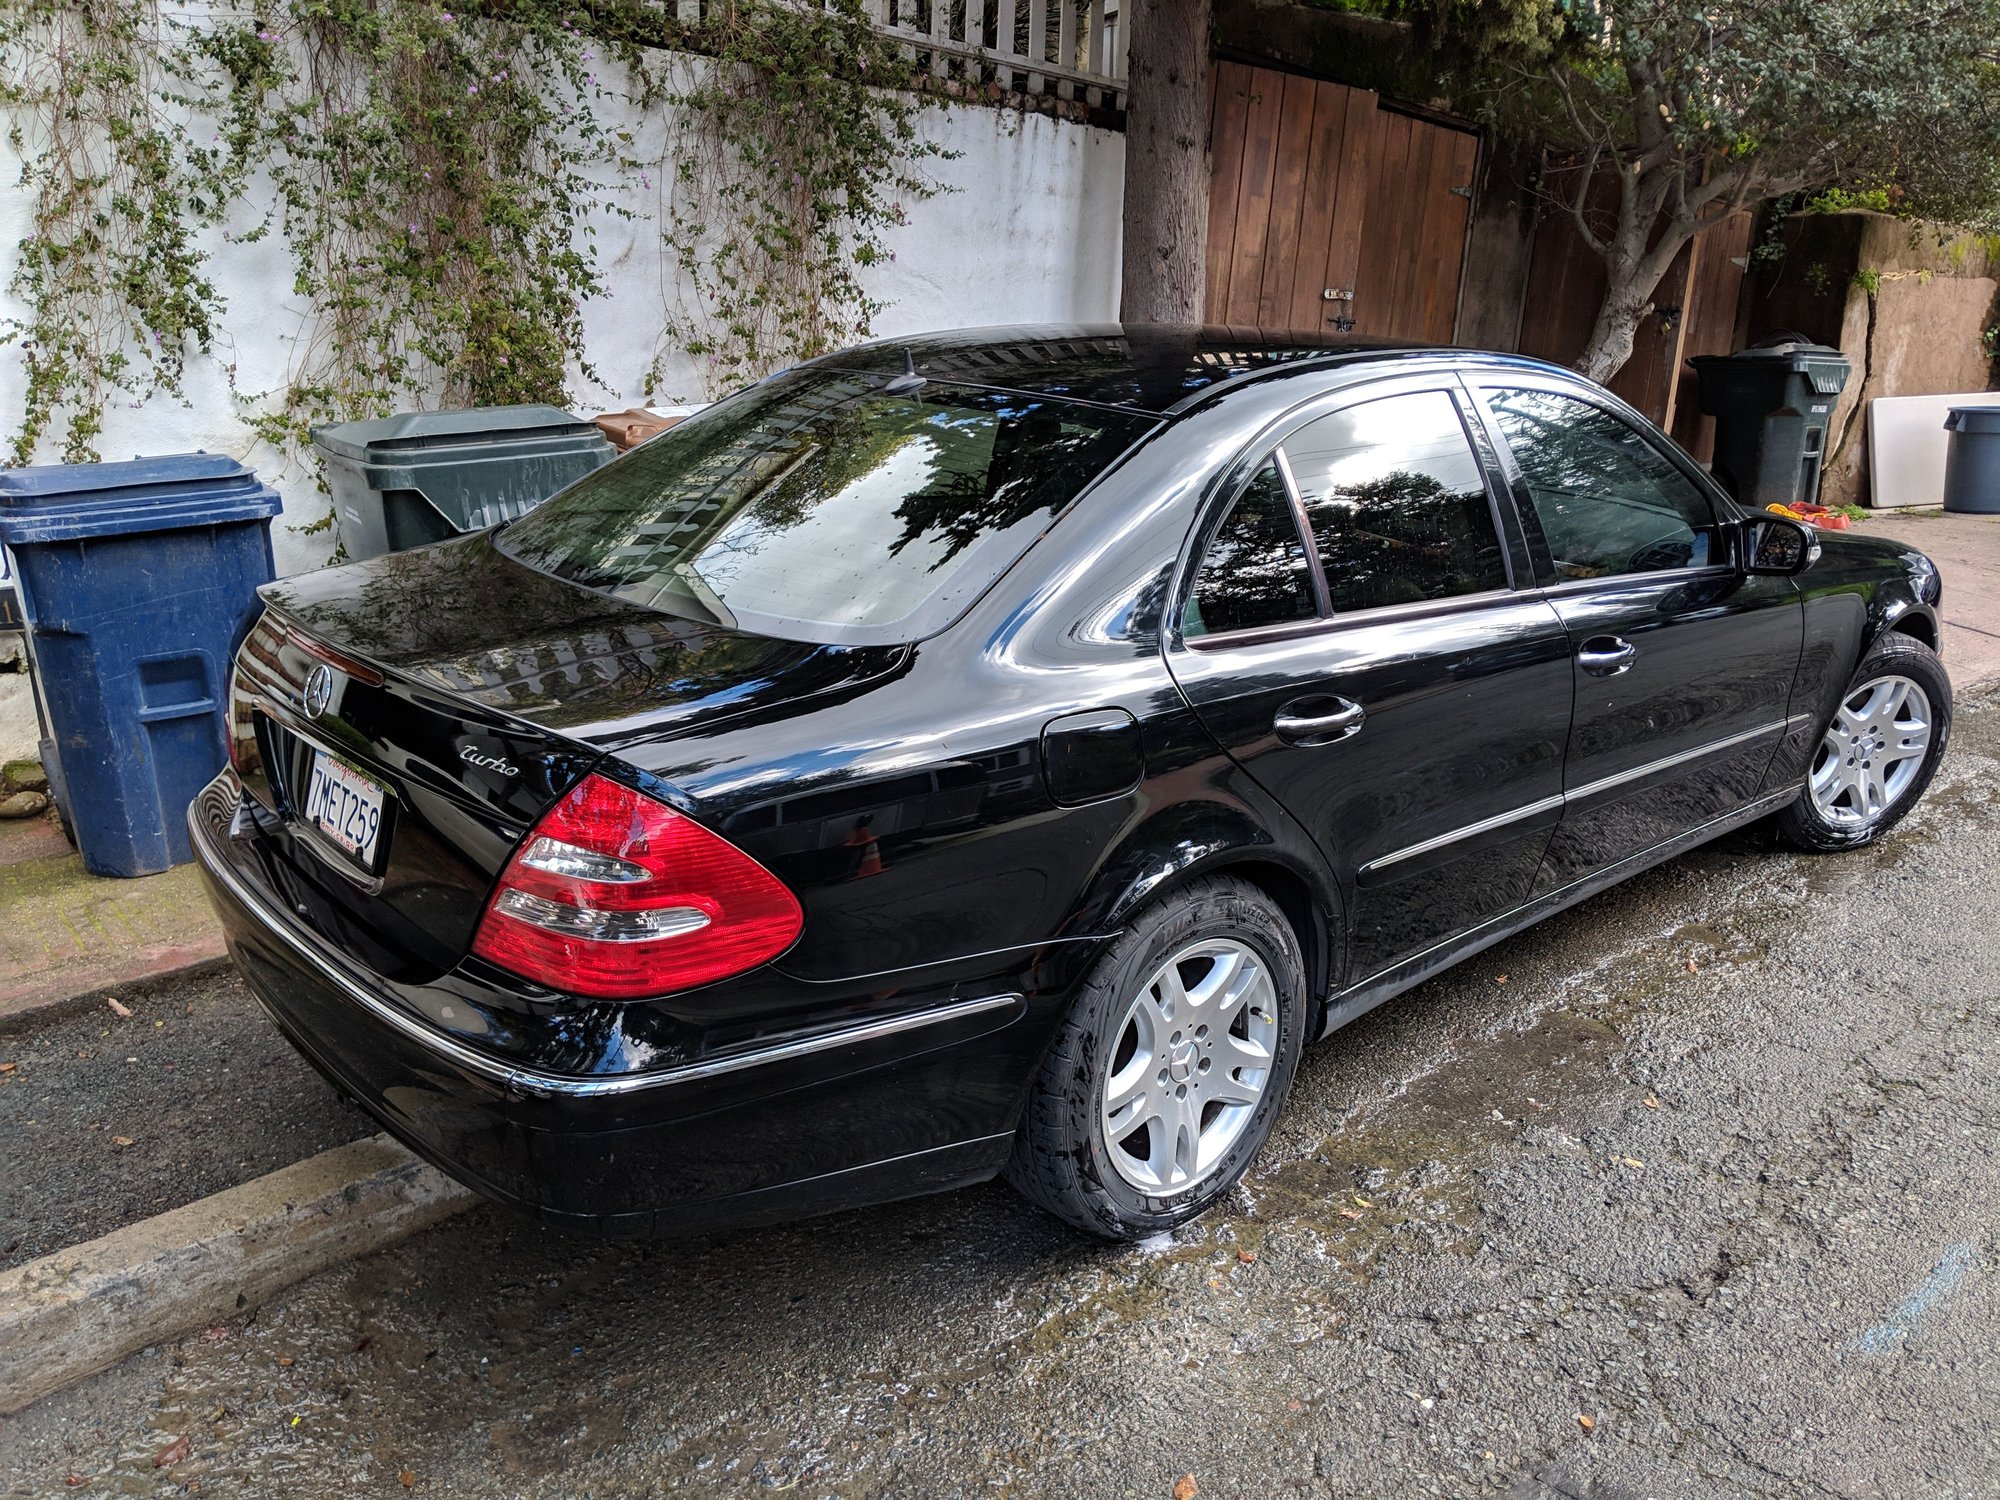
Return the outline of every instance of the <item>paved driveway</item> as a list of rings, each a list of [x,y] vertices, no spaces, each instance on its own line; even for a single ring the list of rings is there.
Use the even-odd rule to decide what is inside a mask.
[[[1273,1145],[1230,1206],[1142,1251],[1080,1242],[996,1186],[767,1232],[678,1244],[592,1245],[487,1209],[297,1288],[258,1312],[140,1357],[0,1425],[0,1481],[8,1494],[639,1497],[660,1494],[1167,1496],[1190,1473],[1203,1496],[1473,1494],[1603,1497],[1992,1494],[2000,1483],[2000,1014],[2000,694],[1963,696],[1955,745],[1929,801],[1889,842],[1859,854],[1811,859],[1766,850],[1748,833],[1675,861],[1413,991],[1309,1054]],[[2000,521],[1898,514],[1868,525],[1935,551],[1948,580],[1947,660],[1959,682],[2000,672]],[[157,1469],[155,1456],[185,1435],[187,1460]]]
[[[1186,1473],[1206,1496],[1469,1494],[1649,1496],[1991,1493],[2000,1456],[2000,1147],[2000,954],[1991,903],[2000,886],[2000,703],[1965,712],[1943,777],[1919,816],[1879,849],[1817,860],[1766,852],[1748,835],[1675,861],[1400,999],[1310,1054],[1272,1148],[1235,1202],[1169,1241],[1139,1251],[1084,1244],[994,1187],[767,1232],[684,1244],[592,1245],[486,1210],[300,1287],[254,1315],[144,1356],[14,1418],[0,1436],[8,1492],[324,1496],[427,1494],[633,1497],[660,1494],[1167,1496]],[[190,1458],[161,1471],[154,1456],[185,1433]]]
[[[1856,529],[1911,543],[1938,562],[1945,584],[1945,658],[1959,687],[2000,679],[2000,515],[1947,514],[1939,511],[1888,511],[1870,514]]]

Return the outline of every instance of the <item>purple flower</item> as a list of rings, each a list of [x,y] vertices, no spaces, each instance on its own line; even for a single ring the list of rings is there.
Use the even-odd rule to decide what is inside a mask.
[[[477,84],[468,85],[467,96],[476,96],[479,91]]]
[[[414,235],[420,232],[420,227],[416,222],[412,222],[407,225],[407,229],[410,234]]]
[[[443,10],[440,14],[440,19],[446,23],[451,23],[454,19],[452,13]]]

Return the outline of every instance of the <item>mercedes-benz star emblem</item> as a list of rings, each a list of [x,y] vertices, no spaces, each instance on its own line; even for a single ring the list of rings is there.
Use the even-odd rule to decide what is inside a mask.
[[[333,673],[329,666],[321,664],[314,666],[306,676],[301,693],[301,707],[308,718],[318,719],[330,705],[334,687]]]

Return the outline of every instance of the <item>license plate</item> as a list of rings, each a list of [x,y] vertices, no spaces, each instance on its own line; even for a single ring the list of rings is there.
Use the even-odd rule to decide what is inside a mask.
[[[377,845],[383,821],[384,791],[379,784],[359,774],[322,749],[314,751],[304,817],[333,844],[371,871],[375,868]]]

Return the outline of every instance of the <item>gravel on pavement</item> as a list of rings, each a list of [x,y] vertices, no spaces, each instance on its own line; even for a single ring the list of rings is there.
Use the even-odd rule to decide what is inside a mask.
[[[122,1016],[109,999],[83,1012],[0,1020],[0,1265],[11,1266],[178,1206],[374,1132],[377,1127],[319,1077],[283,1039],[230,969],[168,982],[131,999]]]

